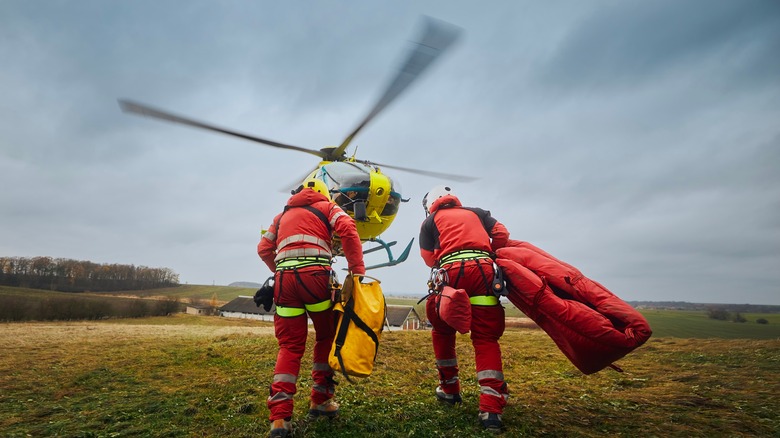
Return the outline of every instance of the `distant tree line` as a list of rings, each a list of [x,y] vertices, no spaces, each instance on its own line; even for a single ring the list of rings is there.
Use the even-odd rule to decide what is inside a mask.
[[[161,300],[151,300],[132,298],[104,297],[87,295],[52,292],[42,292],[22,295],[0,295],[0,321],[14,321],[97,320],[111,318],[138,318],[152,316],[165,316],[183,311],[183,306],[175,297]]]
[[[693,310],[701,310],[708,311],[713,308],[722,309],[728,312],[753,313],[780,313],[780,306],[776,305],[744,304],[723,304],[701,303],[696,303],[672,301],[629,301],[628,303],[636,308],[655,309]]]
[[[747,319],[739,312],[734,312],[733,314],[724,308],[721,307],[713,308],[708,309],[707,314],[710,319],[720,320],[725,321],[729,320],[734,322],[741,323],[747,322]],[[764,318],[758,318],[755,323],[762,324],[768,324],[768,320]]]
[[[42,256],[29,258],[21,257],[0,257],[0,285],[68,292],[139,290],[179,286],[179,276],[170,269],[118,264],[98,264],[92,262]]]

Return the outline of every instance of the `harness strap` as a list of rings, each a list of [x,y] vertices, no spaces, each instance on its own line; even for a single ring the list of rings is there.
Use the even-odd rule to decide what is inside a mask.
[[[332,307],[332,303],[329,299],[317,303],[311,304],[304,304],[306,310],[311,313],[315,313],[325,311]]]
[[[276,264],[276,269],[277,271],[301,268],[311,266],[330,266],[331,262],[330,258],[315,256],[303,256],[299,257],[290,257],[279,260]]]
[[[485,251],[477,250],[460,250],[448,254],[442,257],[439,261],[440,266],[460,260],[472,260],[477,259],[490,258],[490,253]]]
[[[287,318],[292,317],[296,317],[305,314],[305,308],[290,307],[286,307],[277,305],[276,308],[276,314],[281,317],[285,317]]]
[[[335,345],[334,354],[337,358],[342,372],[347,380],[352,383],[352,381],[347,373],[347,369],[344,365],[341,349],[346,339],[347,330],[350,325],[354,324],[368,335],[375,344],[374,362],[378,353],[379,344],[379,340],[376,334],[354,311],[354,300],[350,299],[344,306],[344,310],[341,323],[338,332],[335,337],[334,342]]]
[[[274,261],[278,262],[286,258],[313,256],[332,258],[330,242],[318,238],[314,236],[299,234],[288,237],[277,243],[277,254]],[[282,213],[279,217],[275,224],[275,229],[276,233],[272,233],[267,237],[275,242],[280,229],[280,223],[286,212],[293,208],[302,208],[310,212],[319,218],[327,228],[329,236],[332,234],[332,226],[327,217],[324,213],[310,205],[292,206],[287,205]],[[301,241],[314,244],[321,248],[305,248],[281,251],[285,246],[293,242],[301,242]],[[266,233],[265,237],[270,233]]]
[[[303,308],[295,307],[280,306],[277,298],[276,307],[276,314],[282,317],[295,317],[300,316],[307,312],[312,313],[326,311],[332,307],[332,303],[330,299],[325,300],[311,304],[307,304],[305,303]],[[301,267],[300,265],[279,269],[277,266],[277,270],[279,273],[279,292],[278,297],[281,297],[282,287],[283,286],[282,277],[286,271],[292,270],[297,280],[306,292],[312,297],[316,299],[318,298],[313,294],[302,280],[297,268]]]
[[[331,308],[332,304],[331,300],[326,300],[312,304],[304,304],[303,308],[296,307],[276,306],[276,314],[282,317],[295,317],[300,316],[307,312],[314,313],[325,311]]]
[[[473,296],[469,298],[471,305],[478,306],[495,306],[499,304],[498,298],[494,295],[481,295],[479,296]]]

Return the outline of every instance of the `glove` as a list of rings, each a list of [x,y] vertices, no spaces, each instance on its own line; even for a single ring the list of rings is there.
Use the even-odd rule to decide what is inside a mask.
[[[270,311],[273,304],[274,294],[274,290],[272,277],[263,284],[263,286],[254,294],[253,300],[257,307],[263,306],[263,308],[266,312]]]

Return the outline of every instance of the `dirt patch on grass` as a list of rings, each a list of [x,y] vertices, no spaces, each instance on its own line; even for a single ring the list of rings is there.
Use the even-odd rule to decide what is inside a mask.
[[[505,322],[506,320],[506,327],[517,328],[534,328],[538,329],[540,327],[534,322],[530,318],[524,317],[506,317]]]
[[[9,348],[27,345],[52,344],[83,343],[98,339],[130,340],[135,339],[168,338],[206,338],[221,337],[233,335],[273,335],[273,326],[252,327],[246,326],[212,326],[178,325],[118,324],[98,322],[58,322],[56,323],[12,323],[0,324],[0,348]]]

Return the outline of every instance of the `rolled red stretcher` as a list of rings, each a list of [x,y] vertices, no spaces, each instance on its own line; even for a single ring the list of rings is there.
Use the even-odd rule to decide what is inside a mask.
[[[496,262],[503,270],[509,293],[508,299],[547,333],[570,361],[584,374],[591,374],[610,366],[619,370],[613,363],[646,342],[652,334],[649,324],[639,312],[597,282],[586,277],[576,268],[559,260],[542,250],[526,242],[510,241],[510,246],[498,250]]]

